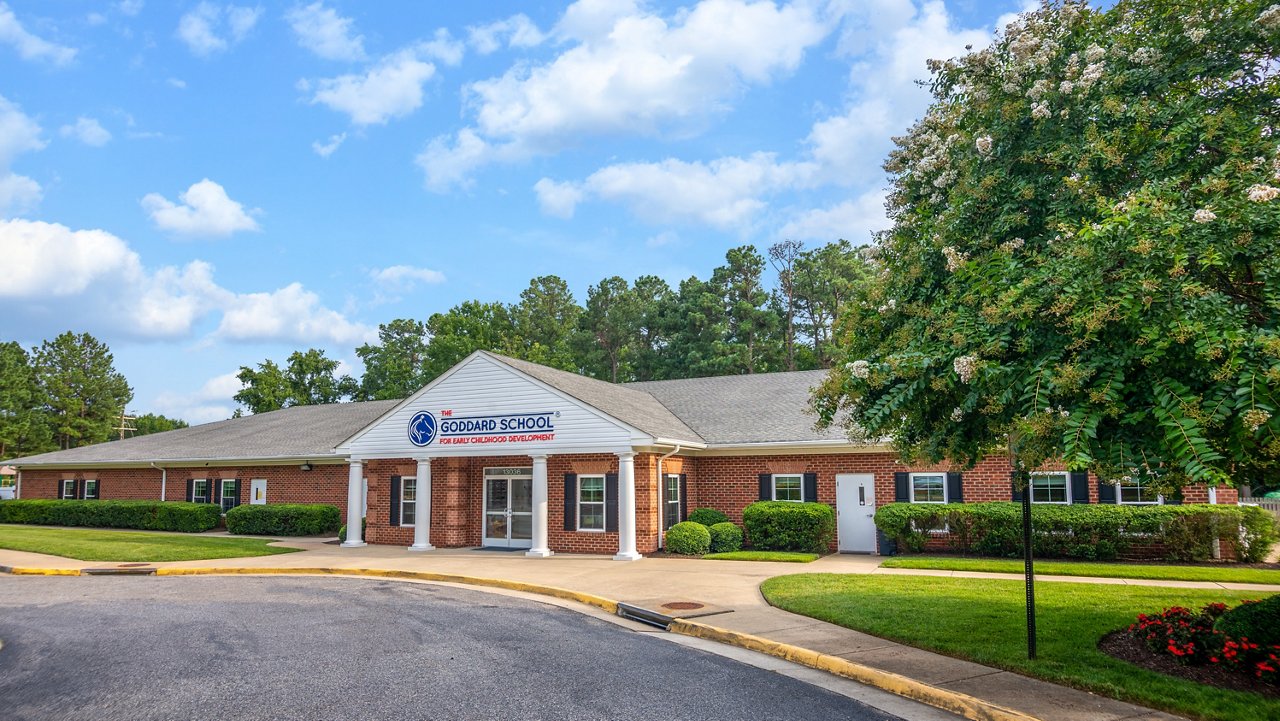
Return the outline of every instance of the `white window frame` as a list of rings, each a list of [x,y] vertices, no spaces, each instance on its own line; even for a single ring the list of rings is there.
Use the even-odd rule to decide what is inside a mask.
[[[219,504],[224,514],[231,509],[227,507],[226,502],[228,497],[234,498],[236,502],[232,507],[238,505],[239,500],[235,490],[236,479],[219,479],[220,491]],[[228,484],[230,484],[230,494],[228,494]]]
[[[804,502],[804,473],[783,473],[781,474],[772,474],[771,481],[772,499],[776,501],[795,502],[800,503]],[[799,497],[793,499],[789,498],[778,498],[778,480],[782,478],[795,478],[798,482],[796,488]]]
[[[1123,492],[1125,484],[1119,481],[1115,486],[1116,490],[1116,505],[1133,505],[1137,506],[1154,505],[1161,505],[1164,501],[1163,495],[1157,494],[1155,500],[1149,501],[1127,501],[1123,500]],[[1140,496],[1144,484],[1139,480],[1135,480],[1131,486],[1138,488]]]
[[[909,475],[909,502],[921,504],[932,504],[939,505],[949,503],[948,493],[947,472],[912,472],[907,475]],[[925,500],[923,501],[916,499],[916,478],[926,476],[940,476],[942,480],[942,500],[938,501]]]
[[[416,477],[402,477],[400,487],[400,517],[399,519],[401,527],[416,527],[416,512],[417,508],[416,503],[418,489],[417,488]],[[405,522],[405,516],[406,510],[411,504],[412,509],[411,513],[414,519],[412,522]],[[407,500],[405,496],[411,482],[412,484],[415,498]]]
[[[202,478],[192,479],[192,502],[201,503],[207,503],[211,501],[211,487],[209,479]],[[197,492],[197,484],[205,483],[205,492],[202,494]],[[197,499],[203,496],[203,501]]]
[[[1030,494],[1032,504],[1053,505],[1070,505],[1072,502],[1072,492],[1070,473],[1066,471],[1044,471],[1042,472],[1034,472],[1030,474],[1029,484],[1025,492]],[[1049,478],[1059,476],[1064,479],[1063,490],[1064,500],[1060,501],[1045,500],[1041,501],[1036,500],[1035,492],[1035,478]]]
[[[60,489],[60,498],[66,500],[72,500],[76,499],[76,483],[75,479],[62,479]],[[71,484],[70,494],[67,493],[67,484]]]
[[[680,474],[665,474],[665,482],[663,488],[663,517],[662,521],[664,530],[680,522],[681,487],[680,480]],[[671,500],[671,486],[674,481],[675,501]],[[675,520],[671,523],[667,523],[671,519]]]
[[[607,498],[608,486],[606,476],[602,474],[587,474],[578,476],[576,487],[576,517],[575,522],[576,530],[580,532],[599,533],[605,532],[608,526],[607,511]],[[601,523],[600,528],[583,528],[582,523],[582,512],[583,506],[599,506]],[[600,501],[583,501],[582,496],[584,485],[583,481],[587,479],[598,479],[600,483]]]
[[[84,500],[100,500],[100,485],[97,479],[86,479],[83,481],[84,495]],[[91,499],[88,494],[89,483],[93,484],[94,493]]]

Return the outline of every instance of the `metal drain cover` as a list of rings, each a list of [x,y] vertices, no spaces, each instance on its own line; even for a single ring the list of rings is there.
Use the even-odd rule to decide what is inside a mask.
[[[661,604],[661,608],[669,610],[681,610],[679,611],[695,610],[704,608],[704,604],[686,601],[675,601]]]

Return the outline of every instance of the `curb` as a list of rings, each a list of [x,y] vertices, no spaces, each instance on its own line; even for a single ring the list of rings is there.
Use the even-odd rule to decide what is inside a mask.
[[[758,652],[839,676],[956,714],[972,721],[1042,721],[1036,717],[990,703],[962,693],[951,691],[900,675],[801,647],[692,621],[675,619],[666,627],[669,632],[703,639]],[[610,599],[557,587],[500,579],[441,573],[351,568],[313,567],[281,568],[226,567],[171,568],[154,569],[155,576],[251,575],[299,575],[379,578],[441,582],[518,591],[582,603],[618,615],[620,603]],[[0,572],[16,575],[81,576],[79,569],[18,568],[0,565]]]

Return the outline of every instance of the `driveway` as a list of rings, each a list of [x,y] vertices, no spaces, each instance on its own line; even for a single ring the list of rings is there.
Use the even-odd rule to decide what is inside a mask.
[[[188,719],[544,719],[893,719],[885,713],[786,676],[662,640],[554,606],[451,587],[335,578],[0,578],[0,695],[5,719]]]

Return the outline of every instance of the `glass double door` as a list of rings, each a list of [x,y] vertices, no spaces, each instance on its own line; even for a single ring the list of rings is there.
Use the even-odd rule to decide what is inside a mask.
[[[486,469],[484,478],[485,496],[483,545],[488,546],[516,548],[532,548],[532,478],[531,469]]]

